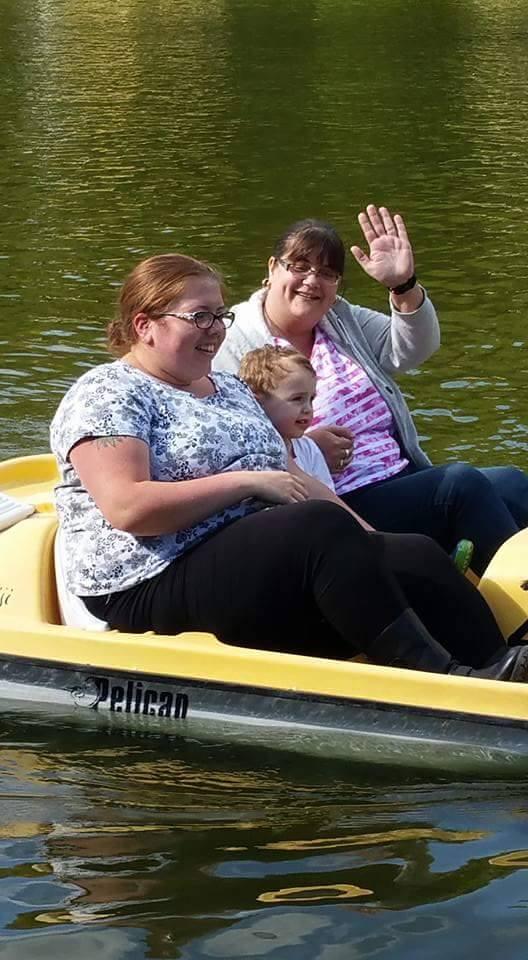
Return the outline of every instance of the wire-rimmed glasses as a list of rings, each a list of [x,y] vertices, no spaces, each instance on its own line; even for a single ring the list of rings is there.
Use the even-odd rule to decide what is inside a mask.
[[[215,321],[222,322],[227,329],[234,323],[235,315],[233,311],[222,309],[215,312],[203,310],[187,313],[181,313],[169,312],[159,315],[159,318],[164,317],[172,317],[194,323],[197,328],[203,330],[208,330],[214,325]]]
[[[312,273],[325,282],[336,285],[341,278],[341,274],[329,267],[324,266],[320,267],[314,267],[307,260],[289,261],[278,257],[278,262],[288,271],[294,275],[300,277],[305,277]]]

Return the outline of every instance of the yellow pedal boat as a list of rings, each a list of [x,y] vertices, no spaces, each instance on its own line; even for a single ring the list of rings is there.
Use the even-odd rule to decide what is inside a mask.
[[[0,711],[42,711],[75,718],[209,740],[256,744],[320,757],[472,772],[497,770],[507,773],[528,771],[528,685],[431,674],[358,662],[344,662],[232,647],[205,633],[187,633],[176,636],[139,635],[81,629],[62,625],[56,589],[53,548],[57,525],[52,492],[58,477],[52,455],[39,455],[0,462],[0,491],[36,508],[33,514],[0,531]],[[507,637],[528,618],[528,530],[518,534],[501,548],[479,584]]]

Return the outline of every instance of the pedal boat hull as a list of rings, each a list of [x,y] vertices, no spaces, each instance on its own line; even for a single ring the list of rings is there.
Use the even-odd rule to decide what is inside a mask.
[[[269,747],[320,758],[454,771],[521,774],[528,770],[528,686],[432,674],[387,667],[275,653],[225,645],[209,634],[187,633],[175,637],[81,630],[60,624],[52,565],[56,519],[51,499],[56,469],[50,456],[14,459],[0,464],[0,490],[37,505],[37,512],[0,533],[0,712],[15,711],[111,728]],[[528,553],[524,532],[504,546],[481,583],[497,605],[497,618],[511,633],[528,615],[520,568],[512,573],[512,562],[519,567]]]

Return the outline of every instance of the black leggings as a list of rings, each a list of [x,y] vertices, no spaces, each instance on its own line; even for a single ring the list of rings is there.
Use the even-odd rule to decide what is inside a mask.
[[[311,501],[263,510],[229,525],[169,565],[162,573],[129,589],[103,597],[84,597],[88,610],[122,631],[173,634],[189,630],[212,632],[228,644],[346,659],[361,651],[368,654],[371,642],[408,607],[412,606],[433,635],[457,660],[478,668],[502,645],[502,636],[488,606],[475,588],[457,572],[449,557],[433,541],[418,535],[369,534],[340,506],[322,501]]]

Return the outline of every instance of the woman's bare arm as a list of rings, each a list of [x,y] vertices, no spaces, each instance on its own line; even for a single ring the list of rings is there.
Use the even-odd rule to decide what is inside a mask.
[[[82,483],[106,519],[112,526],[138,536],[152,536],[179,531],[202,521],[214,514],[247,498],[255,498],[274,503],[290,503],[306,500],[308,496],[303,478],[280,470],[258,471],[242,470],[222,473],[202,478],[174,482],[150,480],[149,448],[145,442],[136,438],[120,436],[83,439],[71,449],[70,460]]]

